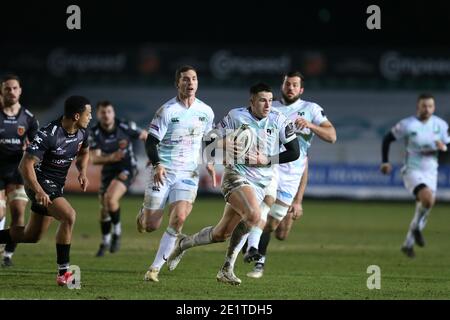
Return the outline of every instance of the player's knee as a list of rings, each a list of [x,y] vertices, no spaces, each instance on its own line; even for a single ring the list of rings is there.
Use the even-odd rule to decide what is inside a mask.
[[[158,230],[160,226],[160,222],[152,221],[147,220],[145,223],[145,228],[146,232],[152,232]]]
[[[434,199],[431,195],[430,197],[424,197],[421,201],[422,206],[426,208],[431,208],[434,204]]]
[[[276,232],[275,235],[276,239],[282,241],[286,239],[288,235],[288,233],[284,231],[280,231],[282,232]]]
[[[228,232],[225,230],[221,231],[217,231],[213,232],[212,237],[213,242],[222,242],[226,241],[229,237],[231,237],[232,232]]]
[[[281,241],[287,239],[288,236],[290,232],[290,226],[282,226],[281,228],[277,228],[275,232],[276,239]]]
[[[424,189],[423,191],[419,193],[419,199],[421,203],[422,206],[426,208],[431,208],[434,204],[435,200],[432,192],[429,190]]]
[[[76,219],[76,211],[72,208],[68,209],[67,210],[63,216],[62,221],[65,224],[72,227],[75,223]]]
[[[104,196],[104,203],[107,209],[111,211],[112,209],[110,208],[113,208],[117,206],[117,201],[114,196],[112,196],[108,191]]]
[[[257,226],[259,222],[261,214],[260,213],[260,209],[256,207],[257,208],[253,208],[251,207],[247,209],[245,213],[246,218],[246,222],[249,227]]]

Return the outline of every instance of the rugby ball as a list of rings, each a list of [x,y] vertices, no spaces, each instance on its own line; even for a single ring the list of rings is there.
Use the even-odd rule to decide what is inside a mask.
[[[230,150],[233,150],[233,157],[239,159],[244,158],[249,151],[251,147],[254,143],[255,138],[253,132],[246,124],[242,125],[232,133],[230,134],[229,141],[233,144],[233,148]]]

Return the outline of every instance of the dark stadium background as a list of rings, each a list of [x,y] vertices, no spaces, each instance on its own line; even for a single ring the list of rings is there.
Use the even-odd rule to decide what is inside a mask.
[[[173,79],[175,69],[182,64],[191,63],[200,71],[198,97],[212,106],[219,120],[229,109],[247,103],[249,86],[259,80],[269,82],[278,93],[282,73],[290,69],[300,69],[306,77],[304,98],[321,104],[337,129],[338,143],[330,145],[315,139],[311,148],[309,181],[302,218],[295,223],[287,240],[271,242],[264,278],[256,280],[244,276],[253,267],[238,259],[236,274],[244,280],[240,287],[223,286],[214,280],[229,242],[193,249],[174,272],[163,269],[158,284],[141,281],[152,260],[168,221],[165,217],[159,231],[145,234],[137,233],[135,217],[142,203],[142,191],[145,174],[141,174],[131,190],[139,196],[124,196],[121,201],[123,235],[121,251],[99,259],[94,257],[100,241],[99,206],[97,195],[99,168],[90,168],[91,193],[87,196],[67,192],[67,198],[77,212],[70,262],[81,267],[82,290],[70,290],[54,285],[56,222],[39,244],[19,245],[14,258],[15,268],[0,270],[0,299],[33,299],[145,300],[141,309],[148,315],[160,310],[169,316],[184,304],[207,305],[196,300],[222,300],[229,304],[273,303],[275,318],[283,312],[303,312],[309,304],[317,315],[326,310],[308,299],[390,299],[401,307],[402,314],[430,310],[397,301],[401,299],[449,299],[450,243],[449,239],[450,171],[448,155],[442,156],[438,200],[425,231],[426,248],[417,248],[417,259],[406,258],[399,250],[414,212],[414,201],[404,188],[398,172],[403,157],[403,143],[391,145],[391,159],[396,169],[390,178],[379,174],[381,138],[395,122],[414,113],[416,96],[426,90],[436,95],[438,115],[450,121],[450,1],[365,1],[237,0],[223,1],[59,1],[3,1],[0,5],[0,74],[13,72],[21,76],[23,88],[22,104],[34,112],[43,124],[60,115],[65,97],[74,93],[86,95],[94,103],[101,99],[110,99],[116,106],[118,114],[146,126],[159,106],[175,95]],[[223,197],[198,197],[182,232],[190,235],[206,226],[216,224],[223,211]],[[66,8],[73,3],[81,7],[82,30],[66,30]],[[366,29],[367,6],[380,5],[382,30]],[[382,274],[382,290],[368,290],[368,266],[380,266]],[[60,301],[46,308],[46,315],[59,306],[65,314],[86,308],[68,308]],[[359,317],[376,312],[372,302],[362,313],[345,311],[345,316],[356,313]],[[78,191],[72,171],[65,191]],[[116,300],[113,307],[100,308],[102,314],[119,311]],[[209,179],[202,177],[201,191],[210,192]],[[142,169],[146,159],[141,147],[139,162]],[[35,303],[32,308],[21,308],[20,312],[27,310],[36,314]],[[296,300],[303,300],[291,311],[283,305],[295,306]],[[17,308],[2,308],[2,314],[11,310],[16,314]],[[136,302],[128,305],[136,311]]]
[[[94,102],[101,99],[111,99],[116,105],[119,116],[130,118],[145,128],[156,109],[175,94],[172,84],[174,71],[180,64],[191,64],[198,68],[200,83],[198,96],[213,107],[218,121],[229,109],[246,103],[248,87],[255,81],[264,80],[279,89],[281,73],[290,69],[300,69],[306,75],[306,89],[304,97],[322,105],[337,129],[338,143],[330,146],[316,139],[311,150],[311,164],[309,196],[373,198],[410,198],[402,186],[398,171],[403,155],[401,143],[396,143],[391,150],[391,158],[397,167],[390,178],[378,174],[381,137],[396,121],[413,113],[416,95],[424,91],[435,93],[437,100],[437,114],[449,121],[450,55],[449,20],[450,4],[445,1],[342,1],[287,1],[279,4],[272,1],[167,2],[160,3],[135,1],[122,2],[108,1],[47,1],[43,2],[19,2],[2,4],[0,66],[0,73],[15,72],[22,78],[24,91],[22,103],[37,114],[43,124],[58,115],[64,98],[71,93],[84,93]],[[70,31],[66,29],[66,8],[73,3],[81,7],[82,30]],[[450,157],[444,155],[441,160],[440,197],[450,199],[450,169],[445,165]],[[375,4],[381,7],[381,30],[366,29],[367,6]],[[141,193],[143,181],[137,181],[134,192]],[[209,190],[207,179],[203,179],[202,190]],[[140,147],[141,163],[146,160]],[[91,192],[98,187],[94,182]],[[98,170],[91,169],[94,176]]]

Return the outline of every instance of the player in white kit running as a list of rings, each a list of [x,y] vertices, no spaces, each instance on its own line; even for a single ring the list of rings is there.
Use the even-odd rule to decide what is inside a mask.
[[[301,73],[297,71],[287,72],[283,77],[282,89],[282,100],[273,102],[273,107],[295,123],[295,129],[301,153],[300,157],[295,161],[288,163],[277,165],[278,177],[275,192],[268,190],[268,195],[275,195],[276,201],[271,205],[266,219],[260,219],[259,228],[253,228],[249,235],[247,249],[243,260],[247,262],[256,261],[254,269],[246,275],[253,278],[260,278],[263,274],[267,248],[270,240],[270,234],[275,230],[276,237],[280,240],[284,240],[288,236],[294,220],[298,219],[303,213],[302,204],[303,196],[307,182],[308,154],[314,135],[329,143],[336,143],[336,130],[326,116],[322,107],[315,103],[303,100],[299,97],[304,93],[304,79]]]
[[[292,122],[280,112],[271,109],[273,95],[270,87],[262,82],[251,87],[250,107],[244,107],[231,110],[227,116],[217,125],[217,135],[219,140],[229,135],[229,131],[239,130],[243,131],[248,130],[253,136],[257,150],[246,155],[249,161],[230,163],[225,167],[222,185],[222,192],[227,202],[225,206],[222,218],[215,227],[207,227],[192,236],[180,235],[174,249],[168,260],[169,270],[174,270],[186,250],[192,247],[224,241],[233,234],[235,241],[231,241],[227,253],[227,259],[243,236],[256,227],[260,219],[260,207],[265,195],[265,190],[271,180],[273,172],[271,164],[293,162],[301,155]],[[216,276],[218,281],[238,286],[242,281],[235,276],[227,260]],[[280,152],[280,145],[284,145],[284,150]]]
[[[402,252],[411,258],[415,257],[414,244],[423,247],[425,243],[422,232],[425,227],[427,219],[434,204],[437,188],[438,166],[438,153],[447,151],[447,145],[450,141],[447,122],[433,114],[435,111],[435,101],[433,96],[429,94],[422,94],[418,97],[417,104],[417,112],[415,116],[411,116],[398,122],[384,138],[382,148],[382,164],[380,169],[383,174],[389,174],[392,168],[388,160],[388,155],[390,143],[396,140],[405,139],[406,154],[403,166],[401,172],[405,187],[416,199],[416,207],[414,216],[410,224],[406,238],[401,248]]]
[[[177,236],[181,231],[185,220],[191,212],[197,193],[199,178],[198,166],[205,134],[212,130],[214,114],[211,108],[195,97],[198,86],[197,72],[192,66],[183,66],[176,71],[175,82],[178,92],[177,96],[165,103],[156,113],[148,130],[149,134],[146,143],[146,151],[152,166],[148,166],[148,179],[142,208],[137,217],[137,227],[139,232],[152,232],[160,227],[163,217],[165,204],[169,204],[169,224],[162,237],[155,259],[144,276],[144,280],[158,282],[159,271],[164,264],[174,246]],[[213,180],[213,186],[215,186],[215,168],[211,165],[206,167]]]

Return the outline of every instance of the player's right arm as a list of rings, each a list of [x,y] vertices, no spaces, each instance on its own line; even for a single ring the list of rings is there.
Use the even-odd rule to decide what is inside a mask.
[[[50,137],[45,130],[38,131],[33,140],[27,148],[23,156],[19,165],[19,170],[24,180],[27,187],[34,191],[35,195],[35,198],[38,203],[47,207],[48,205],[52,203],[49,197],[42,188],[38,182],[34,167],[38,162],[42,161],[44,155],[49,149],[51,144]]]
[[[38,182],[34,167],[40,160],[39,158],[26,152],[25,152],[23,156],[19,165],[19,170],[28,188],[32,189],[35,193],[35,198],[38,203],[46,207],[52,202],[49,197],[42,188]]]
[[[404,119],[398,123],[384,136],[382,144],[382,163],[380,167],[380,171],[384,174],[390,174],[392,170],[392,166],[389,162],[388,156],[389,154],[390,144],[396,140],[403,138],[406,134],[406,124]]]
[[[164,167],[161,163],[157,147],[160,141],[155,137],[153,135],[149,134],[145,144],[145,147],[147,155],[154,169],[154,180],[155,184],[160,185],[164,185],[163,178],[167,177],[166,176],[166,171]]]
[[[161,163],[158,151],[158,145],[164,137],[167,132],[170,117],[167,108],[163,105],[156,113],[149,126],[148,130],[148,134],[147,138],[145,142],[145,149],[149,160],[153,166],[154,170],[154,183],[157,185],[162,185],[164,184],[163,180],[166,176],[166,172],[165,168]]]
[[[392,167],[390,163],[389,162],[388,157],[390,146],[391,143],[396,140],[394,135],[393,135],[391,131],[384,136],[382,146],[382,163],[380,167],[380,171],[384,174],[388,175],[392,171]]]
[[[122,150],[118,150],[110,154],[104,155],[102,155],[101,150],[102,149],[92,149],[94,150],[90,150],[90,156],[91,160],[94,165],[102,165],[109,164],[117,162],[119,162],[124,158],[124,154]]]
[[[102,154],[100,141],[97,134],[95,129],[88,137],[89,145],[89,157],[94,165],[102,165],[109,164],[121,161],[124,158],[124,154],[122,150],[118,150],[115,152],[108,154]]]

